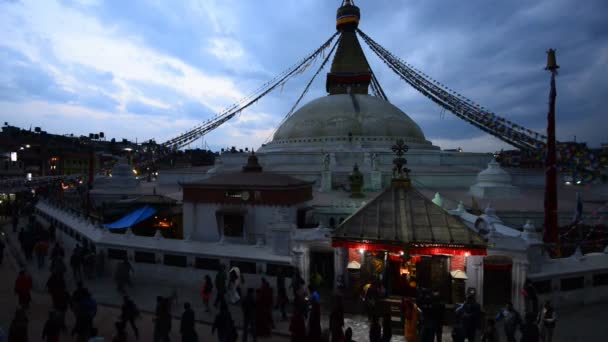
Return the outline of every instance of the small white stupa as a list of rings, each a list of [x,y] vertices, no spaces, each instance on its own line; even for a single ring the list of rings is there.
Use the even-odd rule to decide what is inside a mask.
[[[494,159],[488,163],[488,168],[482,171],[477,175],[477,179],[475,184],[471,186],[469,192],[474,196],[478,198],[485,198],[489,199],[496,198],[511,198],[518,197],[520,193],[518,188],[512,185],[512,179],[508,172],[502,169],[497,161]]]

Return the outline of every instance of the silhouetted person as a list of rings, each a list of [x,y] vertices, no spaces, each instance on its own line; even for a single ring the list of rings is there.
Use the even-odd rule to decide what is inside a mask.
[[[383,318],[382,325],[382,330],[381,341],[384,342],[390,342],[392,337],[392,321],[391,317],[390,312],[385,313],[385,314]]]
[[[220,269],[217,273],[215,277],[215,287],[217,292],[215,301],[214,302],[214,307],[216,307],[224,300],[226,291],[226,274],[224,265],[221,265]]]
[[[329,327],[331,335],[331,341],[339,341],[343,340],[344,336],[343,330],[344,322],[344,308],[341,296],[334,296],[334,304],[330,316],[329,323]]]
[[[18,308],[15,313],[15,315],[9,327],[8,342],[28,342],[28,319],[25,312],[22,308]]]
[[[195,317],[194,312],[191,308],[190,303],[186,302],[184,305],[184,312],[182,315],[180,325],[180,332],[182,336],[182,342],[196,342],[198,339],[197,334],[195,328]]]
[[[208,312],[210,311],[209,302],[212,294],[213,288],[213,286],[211,278],[209,275],[205,275],[205,280],[201,289],[201,297],[205,306],[205,311]]]
[[[352,333],[352,328],[349,327],[345,330],[344,335],[344,342],[357,342],[352,339],[353,331]]]
[[[139,333],[138,329],[136,325],[136,319],[140,316],[140,312],[136,305],[128,296],[124,296],[123,301],[121,308],[121,320],[126,330],[126,325],[128,322],[131,326],[133,331],[137,340],[139,337]]]
[[[169,311],[169,305],[167,299],[162,297],[157,297],[157,306],[155,322],[154,331],[154,342],[166,342],[170,341],[169,336],[171,329],[172,322],[172,318]]]
[[[379,323],[379,320],[377,315],[373,315],[369,330],[369,341],[372,342],[380,342],[381,340],[381,327]]]
[[[306,334],[306,328],[304,316],[300,310],[294,310],[290,323],[289,329],[291,336],[290,338],[291,342],[303,342],[307,341]]]
[[[119,322],[115,322],[115,333],[112,339],[112,342],[127,342],[127,337],[125,324],[123,322],[117,321]]]
[[[498,342],[499,340],[498,333],[495,324],[495,320],[493,319],[488,319],[483,333],[481,341],[484,342]]]
[[[22,308],[27,309],[31,300],[31,294],[30,292],[32,288],[32,278],[25,270],[21,270],[15,282],[15,286],[14,290],[18,297],[19,303]]]
[[[287,291],[285,283],[285,278],[282,271],[280,270],[276,280],[277,292],[277,300],[276,307],[280,310],[282,319],[287,321],[286,307],[288,303]]]
[[[321,327],[320,318],[321,314],[320,309],[320,304],[314,300],[312,303],[312,309],[309,317],[308,332],[308,337],[309,341],[319,341],[321,337]]]
[[[243,319],[243,336],[242,341],[247,342],[248,335],[251,334],[254,342],[256,341],[256,333],[255,329],[256,325],[255,323],[256,305],[254,292],[254,288],[248,288],[247,293],[245,297],[242,301]]]
[[[521,327],[521,342],[540,342],[540,336],[538,326],[536,323],[535,313],[531,312],[528,312],[525,317],[525,323]]]
[[[48,317],[48,318],[44,325],[42,333],[42,339],[48,342],[58,342],[61,333],[65,328],[62,320],[58,316],[56,312],[50,311]]]
[[[554,309],[549,301],[546,301],[540,313],[539,318],[539,324],[541,340],[544,342],[552,342],[552,338],[556,323],[557,319],[557,316]]]
[[[501,310],[495,319],[498,321],[504,320],[503,325],[507,341],[508,342],[516,342],[515,335],[517,329],[521,324],[522,322],[520,314],[513,308],[513,304],[509,302],[504,309]]]
[[[434,293],[433,295],[430,313],[430,315],[432,330],[433,340],[440,342],[442,341],[442,337],[444,321],[445,311],[445,305],[441,300],[438,293]]]
[[[479,327],[481,316],[481,310],[480,306],[476,301],[474,295],[469,295],[466,301],[458,310],[462,317],[462,323],[466,340],[469,342],[474,342],[475,340],[476,332]]]

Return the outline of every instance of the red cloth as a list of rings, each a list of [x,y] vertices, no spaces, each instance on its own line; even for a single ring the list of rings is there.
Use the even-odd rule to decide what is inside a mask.
[[[305,322],[303,317],[300,313],[296,312],[291,318],[290,325],[289,329],[291,333],[291,342],[306,342],[306,331]]]
[[[256,332],[256,336],[261,337],[266,337],[271,335],[272,323],[273,325],[272,318],[272,289],[267,285],[262,285],[262,287],[256,291]]]
[[[32,279],[29,275],[24,273],[18,276],[15,283],[15,292],[18,296],[20,305],[26,305],[30,303],[31,297],[30,293],[32,286]]]

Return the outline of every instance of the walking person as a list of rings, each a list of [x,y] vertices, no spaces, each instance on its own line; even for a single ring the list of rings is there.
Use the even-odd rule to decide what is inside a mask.
[[[390,311],[387,311],[384,316],[383,318],[382,325],[382,330],[381,341],[384,342],[390,342],[392,337],[392,321]]]
[[[369,330],[369,341],[372,342],[380,342],[381,340],[381,328],[378,317],[377,315],[373,315],[372,318],[371,324]]]
[[[526,312],[531,312],[537,315],[538,311],[538,296],[537,291],[535,287],[530,279],[526,279],[522,291],[525,301],[525,308]]]
[[[180,332],[182,336],[182,342],[198,342],[198,337],[195,328],[195,317],[194,312],[191,308],[190,303],[186,302],[184,305],[184,312],[181,317],[180,328]]]
[[[553,335],[556,324],[557,318],[554,308],[552,306],[550,301],[546,301],[540,313],[538,321],[540,332],[541,342],[552,342]]]
[[[497,342],[499,341],[498,332],[496,328],[495,321],[494,319],[488,319],[486,325],[486,326],[482,335],[481,342]]]
[[[468,342],[475,342],[476,335],[480,324],[481,314],[481,309],[480,305],[476,301],[474,295],[469,295],[463,305],[457,309],[457,314],[462,314],[462,323],[464,330],[465,337]]]
[[[291,342],[303,342],[307,341],[306,334],[305,318],[300,310],[294,310],[290,323],[289,328],[290,334],[290,338]]]
[[[277,290],[277,301],[276,305],[278,309],[279,309],[281,313],[281,317],[283,321],[286,321],[287,319],[286,307],[289,301],[287,295],[287,291],[285,283],[285,278],[282,271],[280,270],[276,280]]]
[[[528,312],[525,316],[525,322],[521,326],[521,342],[540,342],[540,335],[538,326],[536,322],[536,316],[534,312]]]
[[[312,303],[312,309],[309,317],[308,332],[308,337],[309,341],[320,341],[321,337],[321,324],[320,320],[321,320],[320,304],[314,300]]]
[[[115,323],[115,328],[116,330],[114,335],[112,339],[112,342],[127,342],[127,337],[125,324],[122,322],[118,321],[116,322]]]
[[[171,330],[172,324],[172,318],[170,314],[169,305],[167,298],[157,297],[157,305],[155,322],[154,329],[154,342],[170,342],[169,335]]]
[[[430,311],[431,318],[432,336],[433,336],[432,340],[436,340],[437,342],[441,342],[442,340],[443,329],[445,313],[445,304],[442,302],[438,292],[434,292]]]
[[[217,293],[216,298],[214,302],[214,307],[216,307],[223,302],[225,298],[226,288],[226,279],[225,266],[221,264],[220,268],[215,277],[215,286]]]
[[[209,275],[205,275],[205,279],[203,285],[201,289],[201,295],[205,308],[205,312],[209,312],[210,310],[209,303],[213,289],[213,286],[211,278]]]
[[[125,288],[124,290],[125,285],[132,286],[130,279],[130,275],[133,269],[127,258],[125,257],[122,262],[121,262],[116,265],[115,278],[117,289],[120,293],[125,293]]]
[[[343,328],[344,326],[344,307],[342,297],[338,295],[334,297],[334,303],[332,311],[330,315],[329,326],[332,341],[342,341],[344,338]]]
[[[31,301],[31,294],[30,292],[32,288],[32,278],[23,268],[19,273],[19,274],[15,282],[15,286],[14,290],[18,297],[20,306],[24,309],[28,308]]]
[[[140,312],[136,305],[128,296],[123,296],[123,303],[121,309],[121,321],[125,327],[126,331],[126,324],[129,323],[134,333],[136,339],[139,339],[139,332],[135,322],[140,316]]]
[[[248,335],[251,334],[254,342],[256,341],[256,331],[255,329],[256,325],[255,321],[256,315],[256,305],[254,293],[254,288],[248,288],[247,293],[245,297],[242,302],[243,318],[243,336],[242,341],[247,342]]]
[[[65,328],[62,321],[58,316],[56,312],[50,310],[47,320],[44,325],[42,333],[42,339],[47,342],[58,342],[61,333]]]
[[[513,307],[513,303],[507,303],[505,308],[500,311],[496,317],[496,322],[504,320],[503,324],[507,342],[516,342],[515,335],[517,329],[521,324],[522,322],[520,314]]]
[[[220,309],[214,320],[211,332],[213,336],[217,330],[219,342],[234,342],[237,340],[238,336],[235,325],[227,306],[226,302],[222,300],[220,303]]]
[[[15,315],[9,327],[8,342],[28,342],[28,319],[25,310],[21,308],[18,308],[15,313]]]

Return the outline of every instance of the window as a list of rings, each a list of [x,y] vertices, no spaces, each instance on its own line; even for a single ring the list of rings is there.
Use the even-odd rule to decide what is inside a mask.
[[[608,285],[608,273],[604,273],[602,274],[594,274],[593,277],[593,286],[604,286]]]
[[[534,282],[533,285],[536,290],[538,294],[543,294],[550,293],[551,291],[551,280],[544,280],[542,281]]]
[[[240,261],[234,261],[234,260],[230,262],[230,267],[237,267],[240,269],[241,273],[256,274],[257,272],[256,263],[252,262]]]
[[[197,257],[195,260],[195,267],[199,269],[201,269],[217,271],[220,269],[220,264],[219,259],[205,258]]]
[[[107,250],[108,258],[111,259],[120,260],[124,260],[127,256],[127,252],[126,250],[114,249],[110,248]]]
[[[567,278],[561,279],[561,291],[568,291],[573,290],[580,289],[584,287],[584,279],[582,276],[580,277]]]
[[[144,263],[148,263],[155,264],[156,262],[156,258],[155,253],[149,252],[140,252],[136,251],[134,254],[134,258],[135,262]]]
[[[187,257],[183,255],[175,255],[165,254],[163,260],[165,265],[172,266],[183,267],[187,267]]]
[[[239,214],[225,214],[223,218],[224,222],[224,236],[231,237],[242,237],[243,235],[244,216]]]
[[[266,267],[266,274],[272,276],[278,276],[281,272],[284,277],[288,278],[292,276],[293,274],[293,267],[290,265],[271,264],[267,264]]]

